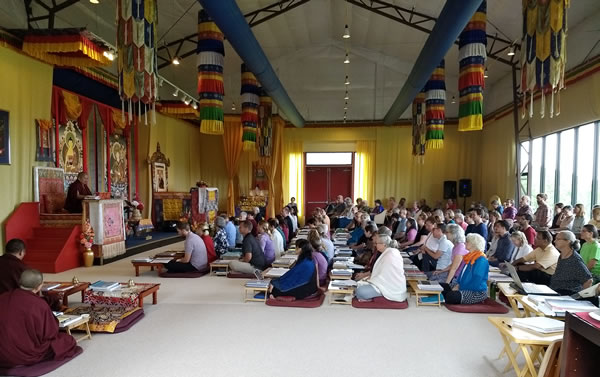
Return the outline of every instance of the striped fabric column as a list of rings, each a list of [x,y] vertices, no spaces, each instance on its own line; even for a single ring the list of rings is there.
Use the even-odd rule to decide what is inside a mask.
[[[200,129],[200,133],[219,135],[224,133],[223,124],[223,101],[224,91],[223,78],[224,56],[223,34],[209,16],[205,9],[198,12],[198,32],[197,55],[198,77],[199,109],[201,122]]]
[[[272,154],[272,114],[272,100],[266,93],[261,86],[259,100],[260,100],[259,113],[260,122],[259,131],[259,153],[261,157],[270,157]]]
[[[445,64],[443,59],[431,76],[425,87],[426,119],[427,126],[426,141],[426,149],[442,149],[444,136],[445,110],[446,89],[445,84]]]
[[[259,101],[259,89],[258,82],[253,73],[246,68],[245,64],[241,64],[241,107],[242,109],[241,120],[243,128],[243,133],[242,138],[244,151],[251,151],[256,149],[257,133],[257,127],[259,119],[258,113]]]
[[[427,129],[426,125],[425,102],[425,91],[423,90],[418,93],[413,102],[412,107],[412,118],[413,128],[412,135],[413,139],[412,144],[412,154],[419,159],[419,162],[422,162],[425,154],[426,140],[426,133]]]
[[[484,77],[485,69],[487,39],[486,32],[486,1],[484,0],[459,37],[459,81],[458,86],[460,99],[459,102],[459,118],[458,131],[466,131],[481,130],[483,127],[483,91],[485,83]]]

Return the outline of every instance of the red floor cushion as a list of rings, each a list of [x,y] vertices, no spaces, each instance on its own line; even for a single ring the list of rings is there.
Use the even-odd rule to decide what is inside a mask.
[[[352,301],[352,306],[356,308],[382,309],[404,309],[408,308],[408,304],[407,300],[400,302],[388,300],[383,297],[375,297],[374,299],[367,301],[359,301],[355,296]]]
[[[481,303],[475,304],[445,304],[447,309],[455,312],[468,313],[484,313],[501,314],[505,314],[509,312],[508,308],[501,304],[488,298]]]
[[[320,307],[324,301],[325,295],[320,292],[319,293],[301,300],[297,300],[293,297],[286,296],[282,296],[275,298],[270,298],[266,300],[266,305],[272,306],[287,307],[312,308]]]
[[[189,272],[180,272],[176,273],[166,272],[162,272],[159,276],[159,277],[164,278],[198,278],[207,274],[209,271],[207,268],[206,270]]]
[[[132,327],[138,322],[145,316],[143,309],[135,312],[126,317],[119,322],[115,328],[115,329],[113,333],[119,333],[124,332],[128,330]]]
[[[227,275],[227,278],[231,278],[250,279],[256,279],[256,276],[253,274],[248,274],[234,271],[230,271]]]
[[[0,368],[0,376],[5,376],[35,377],[44,375],[53,371],[71,360],[79,355],[84,351],[79,345],[76,349],[75,353],[71,356],[61,360],[54,360],[44,361],[34,365],[26,366],[21,366],[10,368]]]

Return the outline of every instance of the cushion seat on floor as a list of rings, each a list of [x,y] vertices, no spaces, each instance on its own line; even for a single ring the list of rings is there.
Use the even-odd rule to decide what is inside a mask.
[[[465,313],[484,313],[501,314],[505,314],[509,312],[509,309],[503,305],[489,298],[480,303],[476,304],[445,304],[446,308],[451,311]]]
[[[143,309],[134,312],[121,320],[117,325],[115,328],[114,333],[119,333],[124,332],[128,330],[143,318],[145,314],[144,313]]]
[[[287,296],[282,296],[275,298],[270,298],[266,300],[266,305],[272,306],[287,307],[312,308],[320,307],[324,300],[325,296],[320,290],[317,294],[313,295],[301,300],[298,300],[293,297]]]
[[[83,352],[82,348],[78,346],[76,350],[75,354],[67,358],[60,360],[54,360],[44,361],[34,365],[26,366],[21,366],[10,368],[0,368],[0,375],[5,376],[34,377],[41,376],[51,372],[55,370],[66,363],[70,361],[79,355]]]
[[[256,279],[256,276],[253,274],[248,274],[234,271],[230,271],[227,275],[227,278],[231,278],[250,279]]]
[[[159,276],[159,277],[164,278],[198,278],[207,274],[210,270],[206,269],[205,270],[189,272],[180,272],[176,273],[166,272],[162,272]]]
[[[352,301],[352,306],[356,308],[381,309],[404,309],[408,308],[408,304],[407,300],[400,302],[388,300],[383,297],[376,297],[369,301],[359,301],[355,296]]]

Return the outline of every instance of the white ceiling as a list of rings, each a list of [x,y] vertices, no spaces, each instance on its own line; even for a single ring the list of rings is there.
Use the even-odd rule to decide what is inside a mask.
[[[428,35],[397,22],[339,0],[311,0],[252,29],[292,100],[307,121],[341,120],[344,112],[344,78],[347,73],[351,80],[348,120],[379,120],[383,118],[402,87]],[[578,0],[571,2],[569,13],[568,68],[580,64],[588,54],[592,57],[600,54],[600,22],[600,0]],[[110,42],[115,40],[115,0],[101,0],[98,6],[82,0],[77,4],[58,13],[55,27],[84,27]],[[169,42],[193,33],[197,30],[197,12],[201,8],[197,0],[159,0],[159,41]],[[499,33],[504,39],[517,40],[521,33],[521,0],[488,0],[488,34]],[[512,97],[510,66],[490,59],[488,65],[490,76],[487,82],[485,97],[485,112],[489,113],[511,101]],[[226,41],[225,86],[226,90],[225,111],[231,113],[231,103],[235,102],[239,111],[240,68],[241,60]],[[196,90],[196,61],[194,55],[183,60],[181,65],[164,67],[159,73],[192,95]],[[3,0],[0,9],[0,26],[7,28],[27,28],[24,0]],[[439,15],[445,0],[386,0],[434,17]],[[449,98],[457,95],[458,76],[457,45],[446,54],[446,84]],[[247,13],[274,3],[277,0],[237,0],[242,12]],[[447,117],[457,116],[457,104],[447,102]],[[350,26],[351,36],[349,40],[341,39],[346,22]],[[161,91],[162,98],[173,99],[171,90],[165,86]],[[350,51],[350,65],[343,64],[346,48]],[[186,43],[179,54],[194,48],[194,44]],[[37,26],[45,29],[46,21],[40,21]],[[39,5],[34,7],[34,14],[41,13]],[[410,118],[409,108],[401,117]]]

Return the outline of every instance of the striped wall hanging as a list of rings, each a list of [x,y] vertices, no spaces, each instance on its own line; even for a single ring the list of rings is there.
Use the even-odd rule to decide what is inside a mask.
[[[426,149],[442,149],[444,136],[445,108],[446,91],[445,82],[445,64],[443,59],[440,64],[435,68],[425,88],[426,120],[427,125],[426,140]]]
[[[248,70],[245,64],[241,64],[241,108],[242,112],[241,116],[241,120],[243,128],[243,133],[242,138],[244,151],[252,151],[256,149],[257,133],[257,128],[259,120],[258,111],[260,101],[259,96],[259,87],[257,79],[252,72]]]

